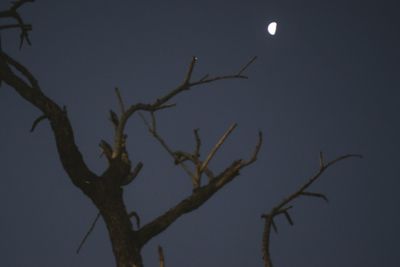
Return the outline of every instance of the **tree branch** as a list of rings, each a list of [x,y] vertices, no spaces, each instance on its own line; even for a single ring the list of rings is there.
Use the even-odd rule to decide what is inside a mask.
[[[118,87],[116,87],[115,90],[116,95],[118,100],[119,106],[122,114],[125,113],[125,108],[122,97],[121,95]]]
[[[52,100],[42,93],[36,80],[27,68],[10,57],[5,52],[0,52],[0,63],[5,62],[11,65],[27,78],[30,83],[30,85],[13,73],[7,64],[0,64],[0,79],[11,87],[15,89],[18,94],[34,106],[38,108],[49,121],[55,137],[59,156],[64,168],[75,185],[76,185],[82,189],[86,188],[87,185],[95,180],[97,176],[87,167],[79,150],[75,142],[73,130],[66,112],[61,108]]]
[[[192,60],[189,66],[187,74],[184,80],[183,84],[189,84],[191,79],[195,64],[197,61],[197,57],[193,56],[195,57],[192,57]]]
[[[8,24],[6,25],[0,25],[0,30],[10,29],[17,28],[21,28],[25,30],[26,31],[31,31],[32,29],[32,25],[30,24],[22,24],[24,25],[16,24]]]
[[[87,239],[93,230],[97,222],[100,217],[101,213],[99,212],[98,212],[89,229],[80,243],[76,251],[77,254],[79,254],[79,253]]]
[[[162,215],[151,222],[142,227],[138,232],[139,240],[142,246],[146,243],[153,237],[157,235],[163,231],[167,228],[177,219],[184,214],[188,213],[198,208],[216,193],[222,187],[229,182],[239,174],[239,170],[242,162],[243,161],[239,160],[234,162],[223,172],[215,179],[211,181],[208,185],[202,187],[195,191],[188,197],[183,200],[174,207]]]
[[[40,116],[34,121],[30,130],[30,132],[34,132],[34,129],[35,131],[37,125],[42,121],[46,119],[47,117],[46,115],[42,115]]]
[[[36,1],[34,0],[16,0],[18,1],[13,1],[12,4],[11,10],[16,11],[25,4],[28,3]]]
[[[20,48],[21,50],[24,40],[30,45],[31,45],[29,38],[28,32],[32,30],[32,26],[28,24],[28,25],[24,23],[22,18],[18,12],[18,9],[24,5],[25,4],[30,2],[34,2],[34,0],[17,0],[19,1],[14,1],[9,9],[4,11],[0,11],[0,18],[12,18],[16,20],[18,24],[16,25],[7,25],[3,26],[3,30],[5,28],[13,28],[17,27],[21,29],[20,38]]]
[[[155,111],[166,108],[169,108],[168,102],[173,98],[182,92],[187,91],[196,86],[221,80],[242,78],[248,78],[242,74],[248,67],[248,66],[254,62],[255,58],[249,61],[237,74],[231,75],[220,76],[204,79],[203,78],[196,82],[190,82],[197,58],[193,57],[184,80],[183,83],[160,98],[156,99],[154,102],[149,104],[139,103],[132,105],[121,115],[120,121],[115,134],[114,154],[113,157],[116,158],[120,157],[122,152],[122,146],[125,126],[130,117],[136,112],[141,111],[155,112]]]
[[[151,134],[161,145],[168,153],[174,160],[176,160],[176,156],[174,150],[169,147],[165,140],[161,137],[157,131],[156,123],[156,119],[154,114],[155,113],[151,112],[152,123],[150,124],[146,119],[142,113],[139,113],[139,115],[142,119],[145,125],[147,126],[148,130]],[[189,167],[183,162],[178,162],[179,166],[181,166],[184,171],[192,178],[194,177],[193,173],[191,172]]]
[[[131,183],[139,174],[143,166],[143,164],[142,162],[138,162],[132,171],[126,178],[127,179],[122,180],[121,186],[125,186]]]
[[[208,155],[206,159],[201,166],[200,171],[199,169],[200,174],[205,170],[212,159],[218,150],[237,126],[237,125],[235,122],[224,134],[217,143],[212,149]]]
[[[35,90],[40,90],[40,87],[37,80],[31,72],[24,66],[23,65],[12,58],[4,52],[0,50],[0,61],[2,61],[4,66],[6,65],[9,66],[9,65],[13,67],[29,81],[31,87]],[[4,68],[5,71],[7,71],[7,68]],[[10,72],[12,71],[8,69],[9,73]]]
[[[203,164],[203,162],[199,159],[200,153],[201,140],[198,133],[198,129],[195,129],[194,132],[196,144],[194,153],[192,154],[186,152],[174,150],[167,144],[163,137],[158,133],[156,125],[156,119],[154,113],[155,112],[151,112],[151,124],[147,121],[144,115],[139,111],[139,115],[148,129],[151,134],[161,145],[168,153],[174,160],[175,164],[180,166],[188,175],[192,180],[194,190],[200,186],[200,169]],[[213,173],[206,165],[202,171],[209,177],[209,180],[215,177]],[[195,166],[195,170],[193,173],[190,169],[185,163],[187,161],[192,162]]]
[[[159,263],[159,265],[161,267],[165,267],[165,263],[163,249],[161,246],[158,246]]]
[[[357,154],[349,154],[341,156],[325,164],[324,159],[322,152],[320,154],[320,167],[317,173],[313,176],[297,190],[284,199],[271,209],[269,213],[261,216],[265,220],[262,243],[262,251],[264,263],[264,267],[272,267],[272,262],[269,249],[270,245],[270,239],[271,227],[276,231],[276,226],[273,220],[276,215],[284,214],[290,224],[293,225],[293,221],[290,216],[288,210],[293,206],[287,206],[291,203],[296,199],[301,196],[309,196],[321,198],[327,201],[326,195],[319,193],[312,193],[305,191],[309,187],[317,180],[318,180],[325,171],[331,166],[343,160],[350,158],[362,158],[362,156]]]
[[[253,63],[257,58],[255,55],[245,66],[241,68],[237,74],[238,75],[240,75]]]
[[[137,232],[139,238],[140,246],[145,245],[150,239],[163,231],[181,216],[198,208],[214,195],[214,194],[240,174],[240,170],[249,165],[249,161],[240,159],[235,161],[227,168],[206,185],[197,189],[188,197],[184,199],[165,213],[144,226]],[[263,139],[259,139],[256,147],[260,147]],[[258,155],[259,149],[256,149]]]

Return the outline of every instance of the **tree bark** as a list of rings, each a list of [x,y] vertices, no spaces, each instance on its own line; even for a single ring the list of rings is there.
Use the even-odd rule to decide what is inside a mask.
[[[131,222],[127,211],[123,201],[123,189],[115,184],[106,183],[106,181],[102,181],[97,187],[97,193],[93,196],[93,200],[98,208],[105,222],[109,235],[117,267],[143,267],[141,252]]]

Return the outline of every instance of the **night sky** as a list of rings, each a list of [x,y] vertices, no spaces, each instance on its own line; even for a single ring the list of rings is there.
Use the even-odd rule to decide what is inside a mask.
[[[311,189],[328,195],[329,202],[307,198],[299,199],[291,213],[295,224],[292,228],[283,217],[277,220],[279,234],[273,234],[271,253],[276,267],[355,267],[398,266],[400,227],[399,203],[400,169],[399,159],[400,7],[397,1],[309,0],[254,1],[250,0],[156,1],[57,1],[43,0],[24,6],[21,12],[27,23],[33,23],[32,46],[18,50],[19,32],[11,30],[2,32],[3,49],[27,66],[37,77],[45,93],[59,104],[67,106],[77,142],[88,164],[98,175],[107,167],[106,159],[100,157],[100,139],[112,140],[113,130],[107,114],[110,108],[118,110],[114,87],[119,87],[126,103],[150,102],[181,83],[193,55],[199,57],[193,78],[200,78],[205,74],[220,75],[233,73],[254,56],[259,58],[246,72],[249,80],[228,80],[196,88],[175,98],[178,107],[158,112],[158,130],[173,149],[190,151],[194,148],[193,129],[200,128],[204,156],[233,122],[239,126],[220,150],[211,166],[216,170],[223,170],[233,159],[249,157],[257,140],[257,130],[263,130],[265,141],[258,160],[199,209],[182,217],[169,228],[146,245],[143,252],[145,266],[158,266],[157,245],[163,245],[167,267],[262,266],[261,243],[263,224],[260,215],[268,211],[284,197],[296,189],[318,170],[319,151],[323,151],[328,160],[347,153],[363,153],[364,159],[349,159],[331,168]],[[41,123],[34,133],[28,133],[32,123],[41,113],[20,97],[8,86],[0,87],[0,208],[0,266],[85,266],[107,267],[115,265],[104,222],[99,222],[79,255],[74,252],[97,212],[94,206],[70,181],[59,162],[52,133],[47,122]],[[149,133],[138,116],[133,116],[127,128],[129,152],[133,161],[144,161],[144,169],[136,181],[125,189],[126,206],[140,215],[143,223],[149,222],[191,193],[191,181]],[[270,21],[279,22],[276,36],[267,35],[266,27]],[[9,1],[1,0],[0,9],[9,8]]]

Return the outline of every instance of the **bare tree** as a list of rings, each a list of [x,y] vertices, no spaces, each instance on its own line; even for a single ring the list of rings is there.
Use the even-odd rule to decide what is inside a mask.
[[[141,252],[144,245],[155,236],[164,231],[181,216],[197,209],[222,188],[238,176],[242,170],[256,161],[262,144],[262,133],[258,133],[258,140],[248,159],[236,159],[221,172],[216,173],[209,167],[217,152],[237,126],[233,123],[205,156],[201,157],[201,140],[198,128],[194,130],[194,151],[178,151],[172,148],[157,130],[156,114],[162,110],[175,107],[174,100],[179,95],[203,85],[229,79],[247,79],[244,73],[257,57],[253,58],[235,73],[220,76],[206,75],[196,80],[192,76],[198,58],[192,58],[182,82],[178,86],[151,102],[130,104],[125,103],[118,88],[115,91],[119,106],[119,112],[110,111],[110,118],[114,132],[114,142],[100,141],[99,145],[108,163],[107,167],[99,176],[87,167],[74,138],[74,133],[65,107],[61,107],[45,94],[31,71],[4,51],[0,51],[0,80],[15,90],[21,97],[41,111],[42,115],[33,122],[31,132],[42,121],[49,121],[56,142],[58,154],[63,167],[74,185],[94,203],[99,213],[79,247],[78,252],[100,217],[105,221],[116,262],[117,267],[143,267]],[[126,126],[131,117],[139,114],[151,134],[170,155],[176,164],[184,170],[192,181],[193,189],[190,195],[153,220],[142,226],[137,213],[126,209],[123,199],[124,187],[133,183],[143,167],[143,162],[132,163],[126,148],[127,139]],[[289,196],[272,209],[269,213],[262,216],[265,220],[265,228],[263,240],[263,251],[265,266],[272,266],[269,254],[269,239],[271,227],[275,229],[274,216],[285,214],[288,220],[292,224],[289,214],[290,205],[298,196],[309,196],[325,198],[322,194],[309,192],[305,190],[330,166],[341,160],[359,155],[346,155],[325,164],[321,155],[321,165],[317,174],[297,191]],[[25,43],[30,44],[29,33],[32,29],[31,25],[25,23],[18,12],[23,5],[34,0],[20,0],[13,3],[9,9],[0,12],[0,18],[8,18],[15,19],[15,24],[0,25],[0,30],[20,29],[20,49]],[[159,247],[160,266],[164,266],[164,251]],[[135,218],[136,226],[132,225],[131,219]]]

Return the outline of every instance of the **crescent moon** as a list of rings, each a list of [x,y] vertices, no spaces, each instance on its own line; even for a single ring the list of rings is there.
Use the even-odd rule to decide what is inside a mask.
[[[276,22],[272,22],[268,25],[267,29],[269,34],[271,35],[275,35],[277,30],[277,24]]]

